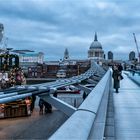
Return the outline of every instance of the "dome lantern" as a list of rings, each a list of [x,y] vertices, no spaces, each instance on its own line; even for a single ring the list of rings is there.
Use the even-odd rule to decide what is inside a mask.
[[[97,35],[95,31],[95,34],[94,41],[99,41],[97,39]]]
[[[90,49],[102,49],[102,46],[100,42],[98,42],[97,35],[95,32],[94,40],[90,46]]]

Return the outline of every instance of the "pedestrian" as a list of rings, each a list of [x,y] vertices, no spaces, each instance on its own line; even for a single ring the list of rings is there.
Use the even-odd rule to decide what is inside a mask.
[[[47,103],[49,102],[44,101],[45,111],[45,113],[52,113],[52,108],[51,104]]]
[[[113,73],[112,76],[114,80],[114,86],[113,86],[116,91],[116,93],[120,92],[118,90],[120,87],[120,78],[121,74],[120,71],[119,71],[117,66],[115,65],[114,65],[113,69]]]
[[[16,85],[21,85],[22,82],[21,75],[20,71],[17,71],[16,76]]]
[[[42,115],[43,115],[43,111],[44,103],[43,99],[40,98],[39,103],[39,109],[40,107],[39,114]]]
[[[136,75],[135,74],[135,69],[133,65],[131,65],[131,68],[132,76]]]
[[[56,90],[53,94],[53,96],[57,98],[57,92]]]
[[[118,67],[118,69],[120,73],[120,80],[124,79],[123,78],[122,73],[123,68],[121,64],[119,64]]]
[[[87,96],[86,92],[84,90],[83,95],[83,99],[84,101]]]
[[[121,64],[118,65],[118,69],[121,73],[123,69],[123,68]]]
[[[25,100],[26,105],[27,109],[27,115],[31,115],[31,109],[30,111],[31,106],[31,102],[30,97],[26,97]]]
[[[31,102],[31,114],[33,111],[35,106],[36,96],[34,95],[32,95]]]

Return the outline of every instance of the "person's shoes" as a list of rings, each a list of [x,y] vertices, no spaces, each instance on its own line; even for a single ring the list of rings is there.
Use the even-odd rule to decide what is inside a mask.
[[[116,93],[119,93],[118,90],[119,89],[116,89]]]

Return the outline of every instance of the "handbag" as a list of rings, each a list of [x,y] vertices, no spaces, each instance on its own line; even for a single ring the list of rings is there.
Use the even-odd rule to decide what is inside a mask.
[[[118,80],[120,80],[124,79],[122,75],[120,75],[119,77],[118,75]]]

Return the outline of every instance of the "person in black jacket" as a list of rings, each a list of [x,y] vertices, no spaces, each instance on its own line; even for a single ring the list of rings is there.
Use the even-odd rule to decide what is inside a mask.
[[[39,103],[39,109],[40,107],[39,114],[42,115],[43,115],[43,110],[44,104],[44,100],[40,98]]]
[[[83,92],[83,100],[85,100],[87,96],[86,92]]]
[[[31,100],[31,112],[33,112],[35,106],[36,96],[34,95],[32,95]]]

